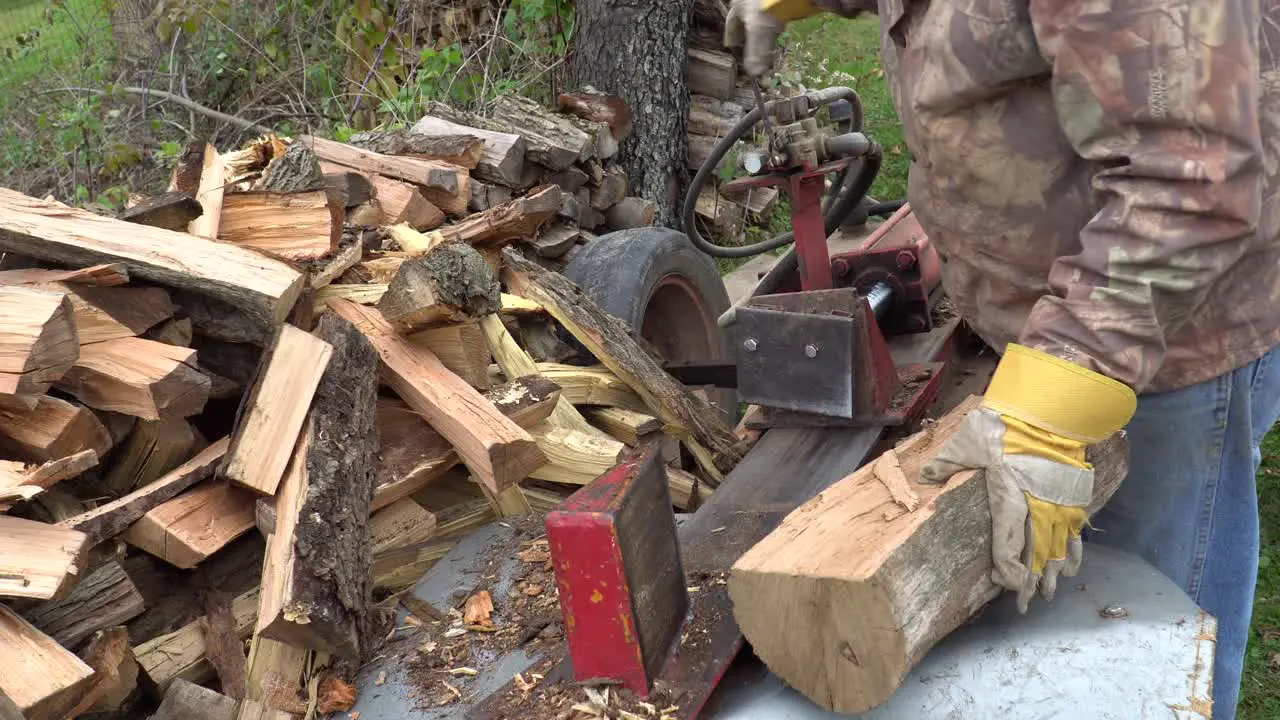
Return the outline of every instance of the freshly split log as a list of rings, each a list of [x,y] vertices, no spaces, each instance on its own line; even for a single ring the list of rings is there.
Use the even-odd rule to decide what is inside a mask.
[[[246,696],[240,703],[236,716],[236,720],[292,720],[305,714],[308,707],[306,689],[302,681],[312,662],[313,652],[255,634],[249,650]]]
[[[286,323],[279,330],[260,361],[258,374],[245,396],[238,412],[231,444],[219,474],[235,484],[264,495],[274,495],[292,455],[294,446],[322,377],[330,361],[333,350],[325,341]]]
[[[64,292],[18,286],[0,286],[0,394],[17,395],[40,395],[69,370],[79,354],[79,342],[74,319],[72,304]]]
[[[210,379],[195,367],[195,350],[132,337],[127,337],[83,346],[75,365],[55,384],[58,388],[70,393],[90,407],[119,412],[150,420],[187,417],[202,412],[211,388]]]
[[[384,381],[452,444],[469,468],[495,492],[518,482],[546,460],[527,432],[500,413],[473,388],[448,370],[434,354],[399,337],[392,326],[376,311],[344,300],[332,300],[329,305],[338,315],[351,321],[373,344],[381,357],[381,373]]]
[[[507,133],[461,125],[439,117],[428,115],[419,120],[410,131],[417,135],[429,137],[446,137],[460,133],[481,137],[484,142],[479,161],[474,170],[474,175],[481,180],[517,188],[524,170],[526,147],[524,139],[517,134]]]
[[[379,174],[413,183],[420,186],[425,197],[442,210],[451,215],[465,215],[470,197],[470,178],[466,169],[453,164],[415,158],[386,155],[364,150],[329,140],[304,135],[297,140],[307,145],[323,160],[359,170],[369,175]]]
[[[127,494],[159,478],[191,457],[198,450],[197,445],[200,439],[192,426],[184,418],[149,421],[139,421],[122,447],[114,454],[112,464],[103,481],[104,487],[117,496]]]
[[[441,229],[441,233],[446,240],[460,241],[473,245],[496,245],[513,239],[533,237],[540,226],[556,214],[560,209],[562,193],[557,186],[549,186],[535,193],[515,199],[484,212],[473,215]]]
[[[485,336],[477,321],[466,321],[423,330],[408,336],[408,341],[413,344],[421,344],[434,353],[446,367],[478,390],[487,391],[491,384],[487,369],[492,359]]]
[[[276,528],[268,543],[262,582],[262,596],[256,635],[299,646],[355,659],[360,653],[359,624],[369,598],[367,524],[372,497],[378,445],[375,404],[378,384],[377,353],[358,328],[340,317],[328,313],[320,319],[315,335],[334,348],[276,497]]]
[[[77,583],[65,597],[40,604],[22,613],[31,624],[66,647],[74,647],[98,631],[122,624],[142,613],[145,608],[143,597],[118,562],[109,562],[92,571]]]
[[[378,303],[378,308],[382,315],[398,332],[411,333],[444,323],[465,321],[497,312],[500,308],[500,287],[484,258],[472,247],[463,243],[452,242],[439,245],[420,257],[410,258],[403,262]]]
[[[887,700],[909,672],[937,642],[965,622],[1002,591],[991,582],[991,525],[985,479],[981,472],[963,471],[941,486],[917,483],[920,469],[957,430],[964,416],[979,403],[974,397],[925,431],[903,442],[896,451],[903,477],[893,480],[883,477],[879,463],[866,465],[789,514],[777,528],[734,563],[728,585],[736,620],[758,656],[783,680],[821,706],[842,713],[861,713]],[[1126,449],[1123,437],[1118,435],[1090,449],[1089,459],[1097,470],[1091,512],[1107,501],[1125,475]]]
[[[531,478],[577,485],[585,485],[615,466],[625,453],[625,446],[622,442],[606,437],[553,426],[545,423],[530,430],[539,448],[549,459],[549,463],[529,473]]]
[[[5,539],[0,545],[0,596],[49,600],[65,596],[79,580],[87,560],[89,540],[84,533],[60,527],[0,514],[0,536]]]
[[[513,197],[513,193],[510,188],[500,185],[484,183],[473,179],[472,184],[472,194],[467,208],[472,212],[481,212],[510,201]]]
[[[172,317],[176,309],[167,290],[157,287],[104,287],[67,283],[38,285],[40,289],[65,293],[72,304],[72,311],[79,341],[83,345],[121,338],[138,336],[154,326]]]
[[[161,693],[167,693],[171,685],[184,682],[203,683],[215,677],[214,669],[206,657],[205,621],[202,617],[174,631],[139,644],[132,649],[141,671],[148,680]],[[238,639],[245,640],[251,635],[256,621],[260,594],[256,587],[234,598],[231,604],[231,610],[234,632]]]
[[[182,232],[186,232],[191,222],[203,215],[203,209],[199,202],[189,194],[175,191],[166,193],[148,198],[128,208],[120,214],[120,219],[129,222]]]
[[[256,494],[215,479],[195,487],[147,512],[122,535],[122,540],[179,568],[190,569],[253,528]]]
[[[5,606],[0,604],[0,649],[6,660],[0,663],[0,709],[4,709],[6,718],[14,717],[26,720],[62,720],[75,705],[92,681],[93,669],[53,639],[42,633]]]
[[[412,544],[424,542],[434,535],[437,522],[435,516],[410,498],[404,498],[376,512],[370,517],[368,534],[370,550],[375,563],[379,555]]]
[[[60,481],[75,477],[98,464],[98,456],[94,450],[86,450],[70,456],[28,468],[23,462],[0,460],[0,513],[8,510],[16,503],[29,500]]]
[[[130,648],[127,629],[123,626],[116,626],[97,632],[81,655],[82,659],[93,669],[94,673],[88,687],[74,708],[68,713],[68,717],[77,717],[88,712],[112,712],[120,710],[121,706],[137,687],[138,666]]]
[[[127,284],[129,280],[127,269],[123,263],[110,263],[73,270],[56,270],[36,268],[0,271],[0,285],[27,285],[43,283],[56,283],[61,282],[77,284],[101,286],[115,286]]]
[[[280,261],[272,260],[252,250],[176,232],[128,223],[49,201],[40,200],[0,188],[0,249],[73,266],[86,266],[104,263],[123,263],[132,276],[213,296],[271,323],[281,322],[291,309],[304,282],[301,274]]]
[[[217,239],[226,181],[226,169],[223,158],[212,144],[206,144],[203,152],[199,183],[194,195],[202,210],[201,214],[188,224],[187,230],[189,234],[212,240]]]
[[[326,286],[355,266],[362,260],[364,250],[358,233],[356,237],[345,238],[337,251],[320,263],[311,267],[308,286],[312,290]]]
[[[540,257],[552,259],[563,257],[584,235],[584,231],[564,224],[558,224],[543,228],[529,243]]]
[[[100,459],[105,456],[114,443],[106,428],[93,412],[82,406],[57,398],[45,395],[40,397],[33,408],[0,399],[0,448],[16,457],[32,462],[46,462],[70,456],[86,450],[93,450]]]
[[[562,170],[577,162],[595,157],[597,153],[596,139],[575,125],[568,116],[560,115],[543,107],[536,102],[508,94],[497,102],[495,109],[503,121],[519,129],[518,134],[524,137],[528,145],[526,154],[528,159],[554,171]]]
[[[642,437],[659,431],[663,428],[661,421],[649,415],[621,408],[610,407],[588,409],[585,414],[590,421],[601,427],[616,438],[630,445],[637,445]]]
[[[218,238],[224,242],[257,249],[292,261],[310,261],[326,256],[337,248],[342,232],[341,215],[335,222],[325,190],[314,190],[306,192],[286,193],[260,191],[229,193],[224,197]]]
[[[331,300],[340,299],[363,305],[376,305],[385,294],[388,286],[384,284],[372,283],[370,284],[345,284],[329,285],[317,290],[313,297],[313,308],[317,314],[326,309]]]
[[[628,189],[628,180],[626,172],[619,166],[612,166],[604,171],[603,177],[589,190],[591,207],[602,212],[608,210],[626,197]]]
[[[591,178],[582,170],[574,165],[560,172],[544,175],[543,183],[557,185],[565,193],[575,193],[586,185]]]
[[[217,465],[227,450],[229,438],[223,438],[210,445],[194,457],[150,484],[146,485],[123,497],[58,523],[59,527],[80,531],[88,535],[89,543],[93,545],[119,534],[153,508],[212,475]]]
[[[428,201],[417,187],[409,183],[379,175],[371,175],[370,181],[375,190],[380,216],[380,225],[391,226],[403,223],[417,230],[429,230],[440,226],[444,221],[444,213],[432,203]]]
[[[358,133],[349,137],[348,144],[358,148],[386,155],[401,155],[445,162],[471,169],[477,168],[486,141],[477,134],[464,129],[454,133],[424,133],[416,131],[420,123],[413,128],[388,131],[374,131]]]
[[[169,686],[159,707],[149,720],[235,720],[237,711],[237,702],[231,698],[191,682],[180,679]]]
[[[630,335],[620,321],[604,312],[564,276],[546,271],[508,248],[504,252],[504,260],[510,271],[506,276],[509,289],[544,306],[551,315],[603,363],[642,397],[647,405],[678,432],[705,470],[718,479],[742,458],[736,437],[717,411],[670,376]]]

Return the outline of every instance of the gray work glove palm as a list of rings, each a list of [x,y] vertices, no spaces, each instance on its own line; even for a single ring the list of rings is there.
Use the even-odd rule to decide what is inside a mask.
[[[762,11],[760,0],[733,0],[726,21],[724,36],[724,45],[729,48],[743,48],[743,69],[752,77],[761,77],[772,69],[777,41],[785,27],[784,23],[769,16]]]

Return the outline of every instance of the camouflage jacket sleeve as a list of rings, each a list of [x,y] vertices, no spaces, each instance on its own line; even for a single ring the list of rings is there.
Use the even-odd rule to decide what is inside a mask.
[[[1076,151],[1096,168],[1091,185],[1098,211],[1080,233],[1080,254],[1058,258],[1050,273],[1051,293],[1038,301],[1022,330],[1020,342],[1120,380],[1141,391],[1162,364],[1166,339],[1204,299],[1209,289],[1243,254],[1257,228],[1260,215],[1262,149],[1258,113],[1258,0],[1031,0],[1030,13],[1037,40],[1052,69],[1054,102],[1059,122]]]

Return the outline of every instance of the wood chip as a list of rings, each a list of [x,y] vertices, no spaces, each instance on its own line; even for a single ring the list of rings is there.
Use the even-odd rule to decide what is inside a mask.
[[[464,604],[463,617],[464,623],[468,625],[492,625],[490,615],[495,610],[490,593],[486,590],[480,590],[468,598]]]
[[[884,484],[897,504],[908,512],[914,512],[919,506],[919,497],[910,487],[909,483],[902,469],[896,451],[891,449],[884,452],[875,462],[873,469],[875,475],[880,482]]]

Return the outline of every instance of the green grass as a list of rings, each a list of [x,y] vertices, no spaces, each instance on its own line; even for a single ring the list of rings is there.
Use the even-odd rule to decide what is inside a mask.
[[[864,131],[879,142],[885,150],[885,161],[870,194],[881,201],[905,197],[908,159],[900,124],[879,63],[879,24],[875,17],[851,20],[824,14],[794,24],[787,29],[787,70],[799,73],[806,87],[849,86],[859,94],[864,114]]]
[[[879,64],[879,26],[876,18],[849,21],[824,14],[792,25],[788,31],[788,71],[798,72],[807,88],[847,84],[860,94],[865,116],[865,130],[886,148],[886,161],[871,194],[880,199],[905,197],[908,160],[898,119]],[[1261,520],[1262,546],[1252,625],[1237,716],[1238,720],[1277,720],[1280,716],[1280,430],[1272,430],[1263,443],[1263,463],[1257,477]]]
[[[37,78],[51,76],[79,61],[82,50],[81,38],[92,38],[92,49],[98,53],[109,51],[109,46],[99,44],[104,40],[109,43],[111,39],[105,5],[101,0],[68,0],[48,18],[47,9],[51,4],[40,0],[0,0],[0,68],[0,91],[12,91]],[[19,47],[17,37],[33,31],[38,32],[30,46]]]
[[[1262,531],[1262,545],[1258,582],[1254,600],[1252,629],[1247,650],[1238,717],[1242,720],[1273,720],[1280,717],[1280,431],[1273,430],[1263,442],[1263,461],[1257,477]]]

